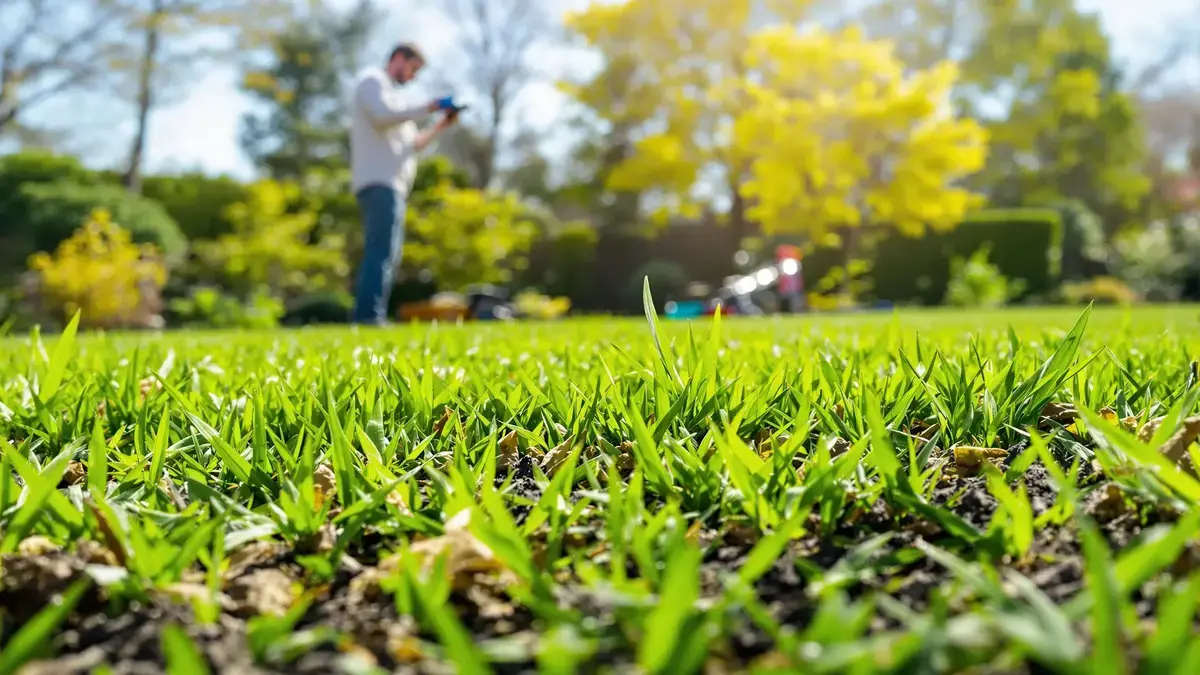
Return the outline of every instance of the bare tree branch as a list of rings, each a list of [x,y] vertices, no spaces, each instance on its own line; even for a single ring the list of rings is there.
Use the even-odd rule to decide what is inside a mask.
[[[453,72],[442,74],[441,80],[478,98],[482,119],[471,143],[464,144],[472,150],[456,160],[470,163],[469,169],[481,186],[491,185],[497,177],[499,157],[513,141],[505,136],[505,126],[512,119],[515,105],[527,86],[546,73],[533,62],[533,50],[557,37],[547,0],[446,0],[437,4],[445,16],[455,23],[460,37],[455,44]]]
[[[16,124],[19,115],[55,97],[82,86],[104,72],[106,65],[102,57],[119,37],[116,30],[121,17],[110,0],[93,0],[56,3],[51,0],[26,0],[20,5],[12,4],[0,9],[0,19],[12,15],[25,17],[11,32],[0,31],[0,131]]]

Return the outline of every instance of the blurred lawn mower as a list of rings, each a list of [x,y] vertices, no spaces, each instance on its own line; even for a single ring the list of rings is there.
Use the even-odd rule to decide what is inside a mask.
[[[496,320],[507,320],[515,318],[516,314],[503,289],[490,285],[477,285],[468,288],[465,293],[441,292],[434,295],[429,300],[404,304],[399,307],[398,318],[405,322],[419,321]]]
[[[706,300],[694,299],[668,303],[666,307],[667,319],[685,319],[714,314],[719,306],[723,315],[755,316],[782,312],[797,313],[806,311],[801,262],[801,252],[797,246],[781,246],[776,249],[775,260],[756,269],[747,274],[727,277],[721,287]]]

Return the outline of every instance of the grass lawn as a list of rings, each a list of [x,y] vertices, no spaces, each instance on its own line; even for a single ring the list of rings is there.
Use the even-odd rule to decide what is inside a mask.
[[[28,673],[633,672],[651,673],[814,672],[1199,673],[1200,483],[1195,474],[1200,308],[1113,310],[930,311],[684,323],[592,318],[540,324],[400,327],[386,332],[321,329],[249,334],[203,332],[0,341],[0,623],[0,674]]]

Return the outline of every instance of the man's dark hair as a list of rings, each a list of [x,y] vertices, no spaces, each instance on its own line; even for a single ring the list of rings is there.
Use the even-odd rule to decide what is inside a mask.
[[[397,56],[402,56],[406,61],[411,60],[415,60],[425,64],[425,58],[423,54],[415,45],[409,44],[401,44],[394,48],[388,62],[394,61]]]

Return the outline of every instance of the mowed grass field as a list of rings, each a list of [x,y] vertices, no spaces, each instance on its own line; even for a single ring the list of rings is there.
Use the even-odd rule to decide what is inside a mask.
[[[1200,308],[1113,310],[931,311],[670,323],[639,319],[579,319],[555,323],[406,326],[384,331],[321,329],[248,334],[201,333],[8,339],[0,344],[0,673],[486,673],[981,672],[1200,673],[1197,606],[1200,601],[1200,481],[1195,475]]]

